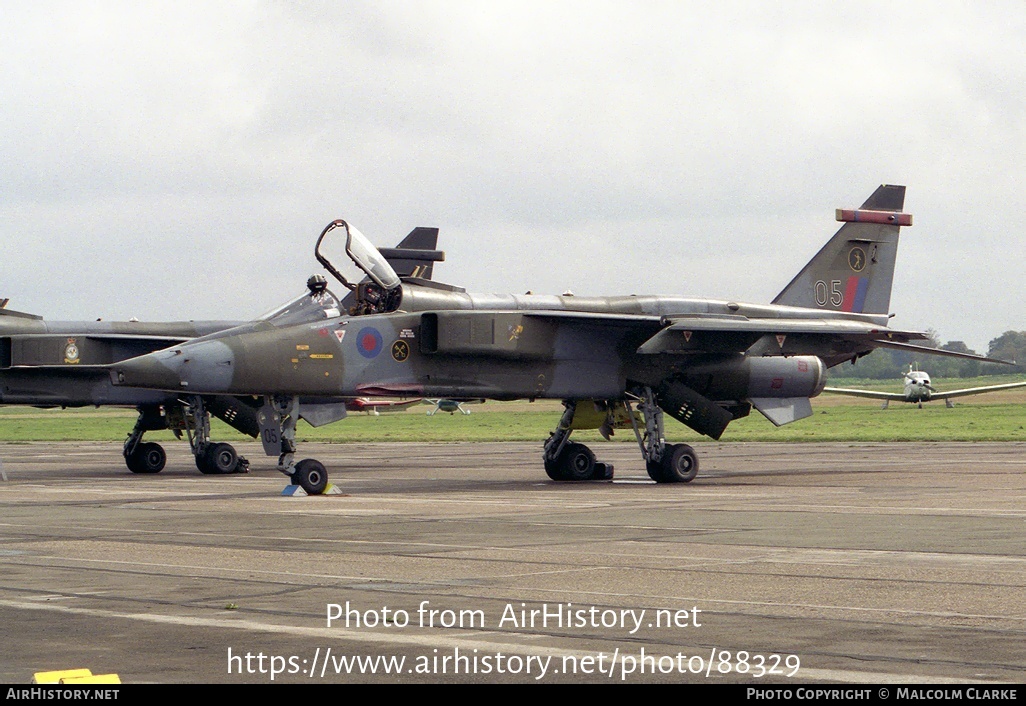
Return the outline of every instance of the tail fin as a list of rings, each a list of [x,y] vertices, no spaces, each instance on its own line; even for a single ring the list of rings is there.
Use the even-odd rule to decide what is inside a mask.
[[[816,255],[772,302],[773,304],[858,313],[888,314],[900,226],[912,224],[911,215],[902,213],[906,186],[881,185],[858,210],[837,209],[836,218],[845,223]]]
[[[23,318],[37,320],[42,320],[41,316],[26,313],[12,310],[6,308],[9,302],[9,298],[0,298],[0,317],[10,317]]]
[[[378,248],[399,277],[415,277],[428,280],[432,278],[434,261],[444,261],[444,253],[436,250],[439,228],[416,227],[394,248]]]

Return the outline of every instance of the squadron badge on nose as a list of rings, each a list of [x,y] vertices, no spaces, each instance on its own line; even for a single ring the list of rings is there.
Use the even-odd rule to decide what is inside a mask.
[[[410,347],[406,340],[399,339],[394,342],[391,347],[391,354],[394,360],[398,362],[403,362],[410,356]]]

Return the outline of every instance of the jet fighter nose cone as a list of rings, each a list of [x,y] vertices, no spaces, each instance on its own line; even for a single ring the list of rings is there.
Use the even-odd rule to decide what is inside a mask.
[[[233,355],[229,347],[215,340],[185,345],[124,361],[111,367],[111,382],[116,385],[175,391],[186,391],[200,393],[220,392],[228,388],[232,380]]]
[[[113,365],[110,373],[112,383],[115,385],[177,391],[185,388],[180,374],[181,362],[181,351],[178,350],[178,362],[173,362],[173,357],[167,357],[167,352],[154,353],[123,361]]]

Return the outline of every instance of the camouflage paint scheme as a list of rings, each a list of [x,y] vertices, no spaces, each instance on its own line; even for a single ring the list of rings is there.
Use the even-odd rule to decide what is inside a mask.
[[[182,395],[161,391],[114,387],[105,366],[197,337],[238,326],[239,322],[222,321],[145,323],[141,322],[47,322],[35,316],[0,308],[0,404],[43,407],[122,406],[138,408],[139,417],[123,448],[126,466],[134,473],[154,473],[164,469],[166,454],[161,444],[141,440],[146,431],[172,429],[180,439],[183,432],[200,431],[189,436],[199,470],[204,473],[224,473],[245,472],[249,465],[229,444],[214,444],[209,437],[209,412],[203,405],[181,399]],[[221,411],[231,399],[211,401],[210,411]]]
[[[698,432],[718,439],[730,421],[748,414],[753,406],[778,426],[811,415],[810,399],[823,390],[826,369],[884,346],[912,348],[925,334],[886,328],[900,225],[911,225],[911,217],[901,212],[906,187],[883,185],[858,209],[837,213],[844,225],[770,305],[666,296],[577,297],[573,296],[470,294],[456,287],[410,278],[391,278],[376,265],[360,265],[368,276],[358,284],[349,284],[319,252],[321,241],[333,228],[346,228],[348,252],[355,262],[372,247],[345,221],[332,222],[321,235],[314,253],[352,291],[342,303],[324,288],[292,303],[294,318],[273,318],[202,338],[113,366],[114,384],[237,396],[251,402],[269,455],[280,449],[279,468],[312,492],[321,492],[327,477],[317,461],[293,462],[294,421],[300,398],[365,396],[512,399],[563,399],[566,411],[543,453],[546,471],[555,481],[610,477],[612,469],[597,462],[588,447],[567,441],[571,432],[597,413],[603,432],[626,425],[634,429],[651,477],[659,482],[688,482],[697,471],[697,457],[688,445],[664,443],[661,416],[666,412]]]
[[[880,337],[878,325],[843,320],[823,327],[819,312],[806,312],[809,322],[767,320],[725,336],[701,318],[687,322],[690,340],[658,310],[674,310],[673,323],[691,315],[689,300],[662,300],[634,315],[563,315],[573,310],[542,310],[540,297],[525,296],[513,303],[524,311],[493,311],[497,302],[489,302],[489,310],[443,310],[436,301],[430,309],[353,317],[343,316],[279,328],[269,321],[243,332],[210,337],[151,355],[146,384],[163,388],[240,395],[262,395],[273,389],[285,394],[316,397],[385,396],[508,399],[535,398],[620,398],[630,382],[652,386],[669,377],[681,377],[698,391],[717,399],[757,396],[763,392],[749,389],[754,369],[764,362],[787,376],[785,381],[811,393],[823,368],[816,365],[799,370],[794,355],[819,355],[834,362],[846,361]],[[768,360],[744,355],[743,351],[782,331],[796,331],[792,341],[772,345],[780,353]],[[124,384],[139,384],[134,372],[148,364],[138,360],[117,370],[126,372]],[[742,317],[754,314],[748,306],[736,308]],[[639,297],[622,308],[634,308],[643,303]],[[619,308],[615,300],[605,300],[609,311]],[[702,314],[715,314],[702,305]]]
[[[43,407],[122,406],[138,408],[140,416],[124,447],[127,467],[135,473],[153,473],[162,470],[167,456],[159,444],[142,442],[144,432],[171,428],[180,438],[187,433],[199,469],[205,473],[245,472],[247,463],[229,444],[211,442],[209,435],[209,418],[211,413],[247,434],[257,433],[238,400],[230,396],[197,396],[180,392],[113,386],[107,365],[227,329],[245,330],[245,321],[122,322],[85,321],[71,322],[46,322],[39,316],[8,310],[6,299],[0,301],[0,404]],[[390,265],[403,274],[430,279],[434,262],[445,257],[435,250],[438,228],[415,228],[394,248],[383,250]],[[313,424],[337,418],[335,410],[311,404],[305,417]]]
[[[104,366],[215,332],[238,326],[240,322],[221,321],[148,323],[138,322],[46,322],[39,317],[7,310],[0,310],[0,404],[17,404],[70,407],[116,405],[134,406],[164,399],[168,396],[154,391],[114,387]]]

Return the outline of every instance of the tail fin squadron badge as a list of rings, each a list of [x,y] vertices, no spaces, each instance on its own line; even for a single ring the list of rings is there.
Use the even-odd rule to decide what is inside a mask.
[[[861,247],[854,247],[849,251],[848,258],[848,263],[853,272],[860,272],[865,268],[866,262],[866,257],[864,252]]]

